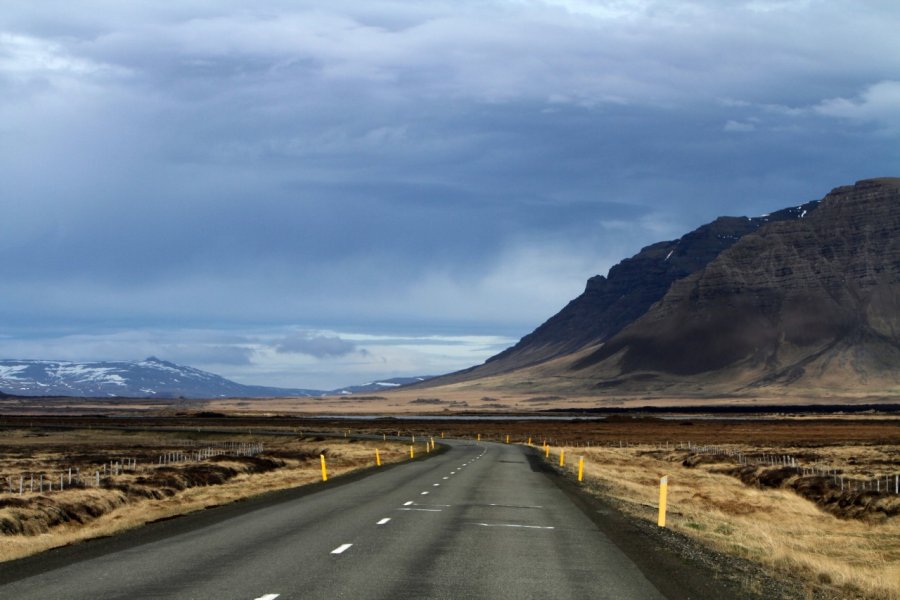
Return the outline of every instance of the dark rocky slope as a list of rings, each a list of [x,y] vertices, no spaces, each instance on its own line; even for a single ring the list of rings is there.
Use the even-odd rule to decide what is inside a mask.
[[[493,357],[484,364],[462,371],[430,380],[425,386],[439,385],[499,374],[547,361],[608,340],[644,313],[667,292],[672,283],[701,269],[743,237],[768,224],[804,218],[816,209],[818,200],[760,217],[722,217],[691,232],[677,240],[660,242],[644,248],[636,255],[612,267],[606,277],[599,275],[590,278],[583,293],[530,334],[522,338],[516,345]]]
[[[877,179],[835,189],[806,218],[773,222],[742,238],[700,270],[675,282],[662,299],[597,350],[574,364],[571,372],[595,380],[600,387],[643,387],[654,379],[749,388],[804,382],[806,386],[853,388],[869,386],[894,389],[900,384],[900,179]]]

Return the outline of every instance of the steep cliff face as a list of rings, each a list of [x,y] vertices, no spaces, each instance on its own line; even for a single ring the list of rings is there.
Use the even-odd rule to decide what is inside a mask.
[[[818,209],[802,218],[771,223],[743,237],[701,269],[675,282],[661,300],[593,353],[577,362],[573,370],[584,376],[595,371],[600,385],[627,384],[658,377],[682,379],[707,375],[745,387],[830,381],[850,387],[876,380],[900,382],[900,179],[877,179],[833,190],[820,204]]]
[[[514,346],[488,360],[485,364],[463,371],[434,379],[427,385],[436,385],[498,374],[547,361],[608,340],[647,311],[649,307],[663,297],[672,283],[701,269],[743,237],[769,224],[806,218],[816,210],[818,200],[756,218],[736,217],[722,217],[691,232],[677,240],[660,242],[644,248],[636,255],[623,261],[611,268],[607,276],[598,275],[589,279],[584,292],[533,332],[523,338]]]

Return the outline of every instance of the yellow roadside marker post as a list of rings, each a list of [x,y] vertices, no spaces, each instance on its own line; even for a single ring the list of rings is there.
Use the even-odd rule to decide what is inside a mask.
[[[528,440],[528,445],[531,446],[532,444],[532,439],[529,435]]]
[[[545,458],[549,458],[549,453],[550,449],[548,444],[547,446],[546,442],[544,447],[545,451]]]
[[[564,468],[565,464],[565,452],[562,448],[560,451],[560,455],[559,466]]]
[[[434,438],[431,438],[431,449],[434,450],[435,448],[435,442]]]
[[[508,433],[506,436],[505,444],[509,444],[509,441],[510,437]]]
[[[380,456],[379,449],[376,448],[375,450],[376,466],[381,466],[381,461]]]
[[[658,527],[666,527],[667,492],[668,482],[668,476],[664,476],[660,480],[659,506],[658,521]]]
[[[326,462],[324,455],[325,454],[320,454],[321,469],[322,479],[323,482],[327,481],[327,477]]]
[[[441,432],[440,435],[441,439],[444,439],[444,432]]]
[[[477,441],[480,441],[481,439],[481,434],[479,434],[481,433],[477,434]]]
[[[583,480],[584,458],[580,456],[579,460],[578,469],[578,482],[582,482]]]
[[[414,457],[414,448],[411,444],[410,449],[410,458],[413,459]]]

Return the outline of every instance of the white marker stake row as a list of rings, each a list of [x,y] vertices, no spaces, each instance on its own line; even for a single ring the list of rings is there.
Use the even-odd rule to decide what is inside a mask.
[[[353,544],[347,543],[348,544],[343,544],[337,548],[332,551],[331,550],[331,554],[335,554],[337,555],[341,554],[351,547],[352,547]]]

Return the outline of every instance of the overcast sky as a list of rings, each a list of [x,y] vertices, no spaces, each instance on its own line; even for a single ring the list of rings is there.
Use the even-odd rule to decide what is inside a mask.
[[[218,373],[244,383],[325,388],[399,375],[437,374],[479,363],[529,332],[582,291],[585,281],[652,242],[675,238],[720,214],[755,215],[820,197],[834,187],[873,176],[900,175],[900,4],[893,0],[688,0],[268,1],[186,0],[159,2],[11,0],[0,11],[0,357],[79,360],[140,359],[151,354]]]

